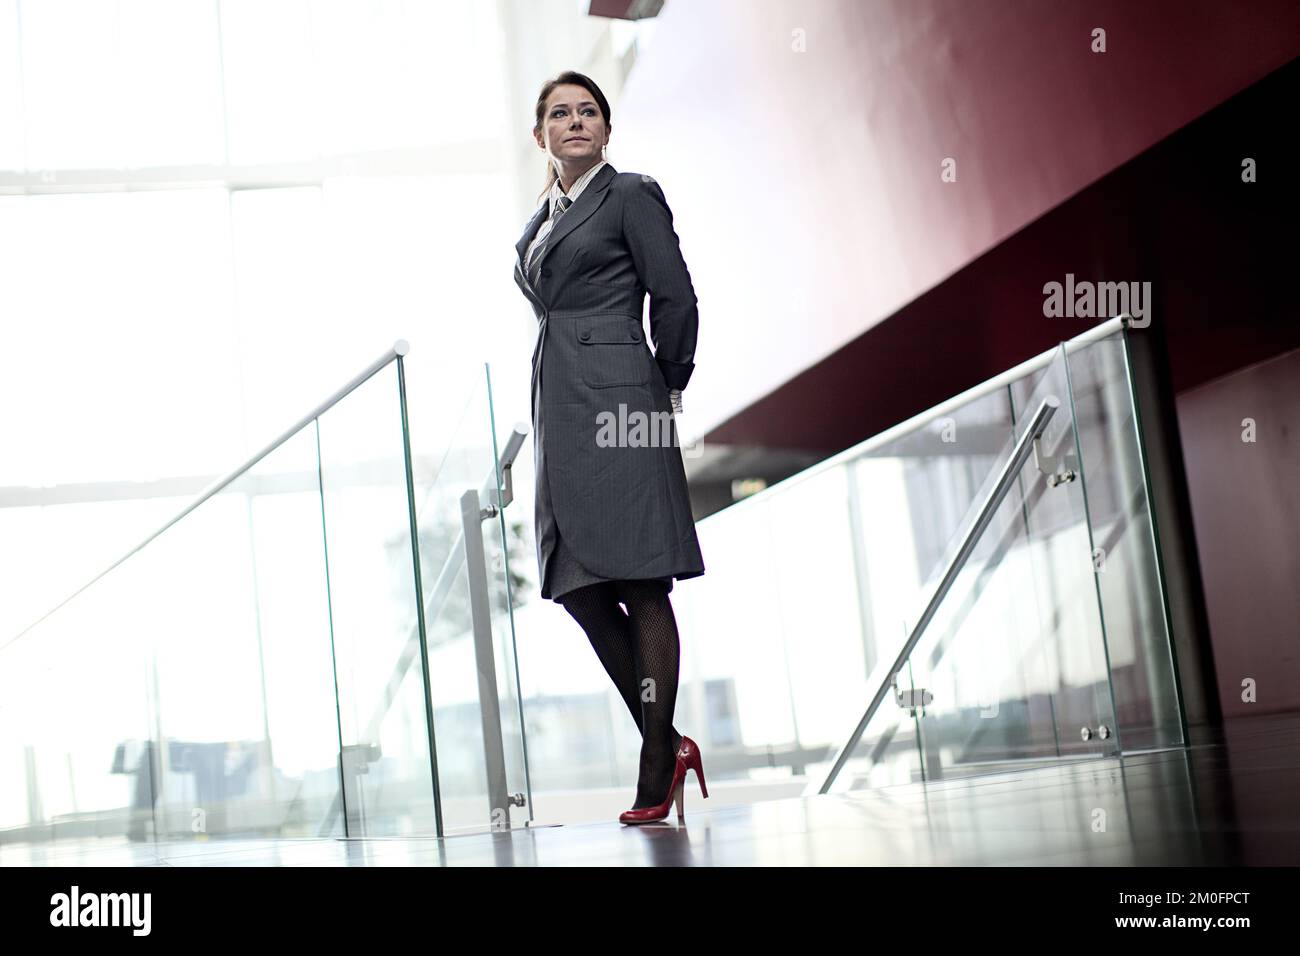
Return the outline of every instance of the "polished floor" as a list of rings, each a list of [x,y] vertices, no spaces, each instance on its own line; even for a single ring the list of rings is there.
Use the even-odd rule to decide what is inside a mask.
[[[850,865],[953,866],[1300,865],[1300,716],[1290,715],[1229,722],[1222,733],[1202,734],[1190,748],[988,775],[710,809],[690,779],[684,821],[625,828],[615,821],[529,828],[435,839],[213,840],[205,843],[0,845],[0,865],[113,866],[838,866]]]

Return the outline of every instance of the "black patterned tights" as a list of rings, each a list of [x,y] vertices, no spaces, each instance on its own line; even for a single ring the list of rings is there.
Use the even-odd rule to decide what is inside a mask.
[[[561,603],[584,630],[599,659],[624,700],[642,736],[637,792],[633,810],[661,803],[667,795],[681,738],[672,725],[678,686],[680,650],[678,632],[666,584],[653,580],[605,581],[585,586],[560,596]]]

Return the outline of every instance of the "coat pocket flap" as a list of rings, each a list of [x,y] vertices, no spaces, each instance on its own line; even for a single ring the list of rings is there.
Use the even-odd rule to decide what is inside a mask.
[[[577,337],[582,344],[636,344],[642,341],[641,323],[630,316],[622,315],[607,315],[579,319],[575,324]]]

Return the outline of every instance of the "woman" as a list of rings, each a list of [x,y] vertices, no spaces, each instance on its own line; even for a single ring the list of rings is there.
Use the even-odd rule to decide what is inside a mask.
[[[675,799],[680,820],[685,776],[689,766],[707,798],[698,747],[671,726],[678,686],[679,638],[669,596],[674,581],[704,574],[673,417],[692,371],[697,329],[696,298],[662,190],[649,176],[617,172],[603,157],[611,129],[609,103],[592,79],[570,70],[545,83],[536,102],[533,136],[549,160],[544,198],[516,246],[515,280],[538,316],[539,330],[532,361],[532,412],[536,474],[536,536],[542,597],[560,602],[583,629],[643,735],[634,807],[620,815],[620,823],[640,823],[663,819]],[[653,356],[642,333],[641,314],[648,291]]]

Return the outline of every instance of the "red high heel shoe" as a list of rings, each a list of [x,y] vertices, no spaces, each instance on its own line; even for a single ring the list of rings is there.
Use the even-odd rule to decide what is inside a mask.
[[[677,753],[688,769],[694,770],[703,798],[708,798],[708,792],[703,773],[701,756],[698,746],[695,741],[687,736],[683,735]]]
[[[680,756],[675,755],[674,774],[668,790],[668,794],[664,801],[658,805],[623,811],[619,817],[619,822],[626,824],[638,824],[657,821],[667,818],[670,806],[675,800],[679,822],[684,820],[684,811],[683,806],[686,765]]]

